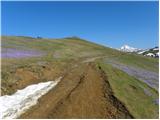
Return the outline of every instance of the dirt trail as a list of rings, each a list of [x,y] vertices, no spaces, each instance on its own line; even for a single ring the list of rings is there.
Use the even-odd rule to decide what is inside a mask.
[[[62,81],[53,89],[48,93],[41,98],[39,99],[39,103],[35,106],[28,110],[27,112],[20,116],[20,118],[53,118],[132,118],[132,117],[122,103],[116,99],[113,95],[112,91],[108,82],[107,77],[103,71],[102,72],[101,68],[97,69],[93,63],[84,63],[86,64],[81,64],[73,69],[63,77]]]

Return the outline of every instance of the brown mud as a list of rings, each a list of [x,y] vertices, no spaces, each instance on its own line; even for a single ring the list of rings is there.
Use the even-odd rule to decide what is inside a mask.
[[[72,67],[72,69],[66,71],[64,75],[60,74],[63,77],[59,84],[51,90],[45,95],[40,98],[37,104],[28,110],[23,114],[18,118],[32,119],[37,118],[41,119],[46,118],[133,118],[133,117],[126,108],[123,103],[122,103],[115,97],[107,78],[107,74],[102,71],[101,67],[97,68],[95,64],[90,62],[91,63],[78,63]],[[50,77],[53,74],[49,74]]]

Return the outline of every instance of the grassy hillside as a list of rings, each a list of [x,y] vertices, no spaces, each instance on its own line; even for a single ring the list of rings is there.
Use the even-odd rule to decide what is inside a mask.
[[[2,47],[11,48],[22,49],[26,49],[41,50],[46,52],[46,56],[52,54],[57,54],[61,57],[59,58],[70,58],[81,57],[85,57],[97,55],[101,55],[105,53],[106,52],[102,50],[106,50],[107,49],[102,46],[96,45],[97,44],[90,43],[84,40],[78,39],[80,38],[72,39],[74,38],[68,39],[69,38],[63,39],[58,39],[60,40],[52,39],[40,39],[24,37],[4,37],[3,35],[2,40]],[[108,52],[112,52],[108,47]],[[79,54],[76,53],[78,52]]]
[[[158,94],[159,93],[145,84],[146,83],[141,82],[133,77],[130,76],[120,70],[117,69],[112,67],[112,66],[101,61],[102,62],[98,62],[98,65],[102,67],[102,68],[106,73],[113,90],[116,97],[124,103],[132,114],[137,118],[156,118],[158,114],[158,106],[152,102],[156,99],[157,99]],[[148,91],[153,95],[149,96],[143,93],[146,91]]]
[[[93,58],[99,59],[96,61],[97,65],[102,67],[106,74],[115,96],[123,103],[124,103],[127,108],[132,115],[136,118],[158,118],[158,105],[153,101],[158,98],[158,91],[150,87],[143,82],[141,82],[137,79],[132,76],[132,77],[118,69],[115,68],[108,63],[111,61],[115,61],[124,64],[128,66],[132,66],[157,73],[158,73],[158,59],[145,57],[143,56],[121,52],[117,50],[109,48],[84,40],[75,37],[71,38],[55,39],[46,39],[44,38],[40,39],[28,37],[3,36],[2,36],[1,40],[2,46],[2,51],[5,55],[6,50],[9,49],[12,51],[17,50],[22,51],[35,51],[41,54],[40,56],[22,57],[21,58],[17,57],[13,58],[7,57],[2,57],[2,94],[12,94],[18,89],[22,88],[26,85],[31,84],[30,82],[25,82],[29,79],[32,80],[37,79],[37,81],[46,81],[61,74],[63,74],[70,69],[75,66],[77,62],[83,63],[86,59],[90,60]],[[30,76],[24,83],[15,87],[14,84],[16,84],[26,76]],[[152,95],[147,95],[145,91],[149,91]],[[44,71],[44,67],[47,66],[47,70]],[[52,70],[54,74],[50,73]]]

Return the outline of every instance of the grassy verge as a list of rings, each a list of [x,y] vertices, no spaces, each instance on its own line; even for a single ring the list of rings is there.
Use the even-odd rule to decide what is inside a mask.
[[[155,72],[157,72],[158,74],[159,68],[158,69],[159,60],[157,58],[145,57],[141,55],[131,54],[127,53],[123,53],[117,56],[112,57],[112,59],[127,65],[131,65],[132,66],[137,67],[148,70]]]
[[[133,77],[130,76],[124,72],[112,67],[113,66],[104,63],[100,61],[98,61],[98,66],[101,66],[102,68],[106,73],[108,77],[109,82],[112,88],[115,95],[121,102],[125,104],[125,105],[132,115],[136,118],[158,118],[158,104],[157,106],[154,102],[154,99],[158,98],[158,93],[154,90],[145,84],[146,83],[141,82]],[[153,96],[149,96],[144,93],[144,88],[151,92]]]

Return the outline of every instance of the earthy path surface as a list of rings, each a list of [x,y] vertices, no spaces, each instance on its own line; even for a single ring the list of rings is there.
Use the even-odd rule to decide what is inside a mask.
[[[30,109],[20,116],[20,118],[74,118],[132,118],[132,117],[123,104],[114,97],[106,76],[104,72],[103,72],[100,67],[99,69],[95,67],[94,63],[82,63],[74,67],[64,75],[61,81],[58,85],[41,98],[39,99],[39,103],[35,106]]]

